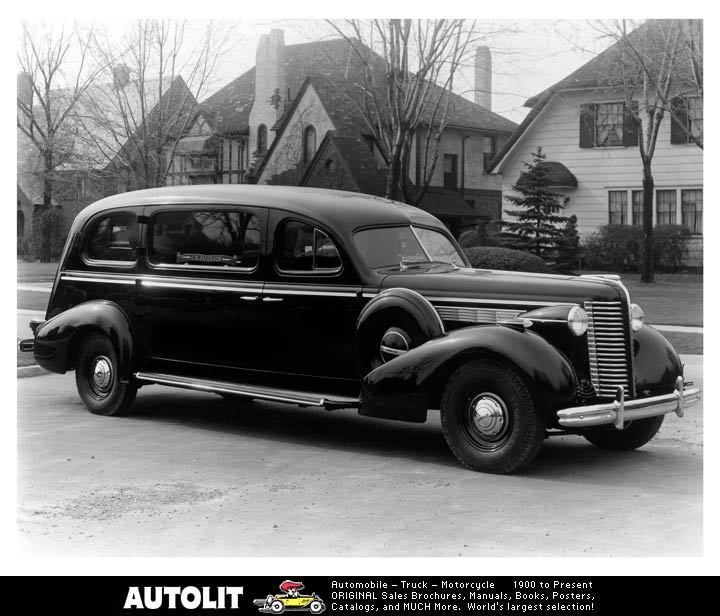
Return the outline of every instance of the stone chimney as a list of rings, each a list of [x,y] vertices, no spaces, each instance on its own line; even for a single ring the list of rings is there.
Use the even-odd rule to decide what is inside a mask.
[[[261,35],[258,45],[256,57],[255,80],[255,94],[253,106],[249,116],[250,146],[250,155],[257,150],[257,132],[260,124],[265,124],[268,132],[268,147],[272,140],[270,132],[271,128],[282,115],[285,108],[285,98],[287,94],[285,75],[285,54],[284,33],[282,29],[273,29],[270,33]]]
[[[32,106],[33,95],[32,86],[32,78],[28,73],[22,72],[17,74],[17,100],[28,107]]]
[[[477,48],[475,58],[475,103],[491,110],[492,106],[492,62],[491,51],[488,46],[481,46]]]

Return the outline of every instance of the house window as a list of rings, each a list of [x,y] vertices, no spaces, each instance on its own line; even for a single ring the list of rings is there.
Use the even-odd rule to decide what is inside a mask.
[[[627,191],[609,191],[609,224],[627,224],[628,220],[628,208]]]
[[[703,193],[702,189],[697,189],[693,190],[681,190],[681,204],[682,224],[688,227],[692,233],[698,234],[702,234],[702,220],[703,198]]]
[[[496,138],[493,136],[483,136],[483,155],[484,169],[488,172],[490,169],[490,164],[494,158],[496,153]]]
[[[637,112],[638,104],[634,100],[631,105],[633,113],[629,112],[625,104],[621,102],[598,103],[581,105],[580,120],[580,148],[624,146],[636,146],[638,142],[638,135],[637,126],[633,116]]]
[[[457,155],[453,154],[444,154],[444,188],[450,190],[457,190],[458,186],[457,177]]]
[[[671,101],[672,108],[671,129],[671,143],[676,144],[694,143],[694,139],[702,140],[703,134],[703,99],[699,97],[686,98],[684,97],[677,97]]]
[[[656,193],[656,206],[657,210],[656,221],[656,225],[675,224],[677,219],[676,214],[676,190],[658,190]]]
[[[316,129],[311,125],[306,127],[303,134],[303,163],[307,164],[311,162],[316,150]]]
[[[643,226],[643,208],[644,190],[633,190],[632,193],[632,224],[636,226]]]
[[[262,124],[258,126],[257,135],[257,153],[265,153],[267,146],[267,129],[266,125]]]

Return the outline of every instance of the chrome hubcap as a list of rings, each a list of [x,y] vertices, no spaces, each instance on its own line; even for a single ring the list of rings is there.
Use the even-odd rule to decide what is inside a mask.
[[[91,371],[91,384],[94,391],[99,394],[105,394],[112,388],[113,377],[112,364],[108,357],[102,356],[98,356],[94,361]]]
[[[502,434],[506,426],[508,416],[507,409],[502,399],[494,394],[486,392],[475,396],[470,403],[471,420],[478,434],[483,437],[492,439]]]

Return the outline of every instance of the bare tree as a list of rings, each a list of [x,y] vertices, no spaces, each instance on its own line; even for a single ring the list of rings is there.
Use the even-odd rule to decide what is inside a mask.
[[[97,37],[94,53],[106,68],[105,85],[91,89],[82,109],[83,136],[92,155],[109,167],[109,175],[119,174],[129,190],[163,185],[178,144],[196,118],[199,110],[199,99],[206,93],[218,61],[229,48],[235,27],[234,23],[218,24],[206,21],[200,32],[196,23],[170,19],[154,19],[134,21],[117,41],[106,34]]]
[[[654,183],[652,164],[660,128],[665,115],[669,114],[675,126],[686,133],[688,138],[702,148],[702,133],[695,130],[679,117],[679,111],[676,101],[685,99],[702,92],[702,38],[698,42],[696,25],[691,22],[682,23],[678,20],[653,20],[629,33],[626,20],[601,25],[600,29],[616,41],[619,52],[610,56],[612,64],[606,68],[612,87],[620,87],[624,95],[626,112],[637,129],[639,150],[643,172],[643,248],[641,275],[642,282],[654,282],[653,227],[653,205]]]
[[[17,104],[17,126],[24,141],[35,151],[40,160],[39,170],[41,175],[43,212],[39,220],[41,242],[39,256],[42,261],[50,261],[52,239],[58,220],[52,213],[52,203],[58,167],[73,157],[75,150],[74,128],[73,121],[79,102],[101,69],[101,65],[91,62],[89,51],[93,36],[92,30],[83,32],[76,26],[55,26],[39,23],[35,24],[23,23],[21,43],[17,55],[20,74]]]
[[[332,30],[341,36],[353,50],[360,78],[344,90],[361,114],[388,165],[386,197],[413,203],[419,202],[428,188],[438,160],[440,142],[443,132],[453,118],[452,89],[461,68],[468,63],[480,38],[476,23],[463,20],[359,20],[329,21]],[[413,187],[410,180],[412,148],[418,134],[422,137],[420,147],[420,172]]]

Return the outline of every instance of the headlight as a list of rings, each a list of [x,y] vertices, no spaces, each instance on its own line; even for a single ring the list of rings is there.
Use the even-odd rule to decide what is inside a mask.
[[[570,310],[567,317],[568,327],[575,336],[581,336],[586,332],[588,325],[588,318],[585,310],[577,306],[573,306]]]
[[[633,303],[630,307],[630,312],[631,326],[633,331],[636,332],[641,329],[644,323],[645,316],[643,311],[639,305]]]

